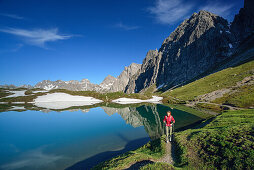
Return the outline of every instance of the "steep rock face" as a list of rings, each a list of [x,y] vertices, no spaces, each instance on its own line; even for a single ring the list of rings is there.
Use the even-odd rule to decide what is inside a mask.
[[[241,8],[239,12],[240,13],[235,16],[234,20],[231,25],[231,31],[235,36],[236,40],[241,41],[253,33],[254,29],[254,1],[252,0],[245,0],[244,3],[244,8]]]
[[[118,81],[116,80],[118,79],[110,75],[108,75],[103,81],[100,85],[101,89],[101,91],[109,91],[112,86],[113,86],[114,82]]]
[[[100,86],[95,84],[93,84],[87,79],[82,79],[81,81],[73,80],[68,81],[56,80],[58,81],[43,80],[43,81],[36,84],[35,87],[35,88],[39,88],[47,90],[58,89],[65,89],[73,91],[98,91],[100,90]]]
[[[129,81],[139,70],[141,66],[141,64],[132,63],[130,66],[125,67],[124,71],[118,76],[116,81],[114,83],[110,89],[111,92],[121,91],[125,91],[127,85]]]
[[[156,78],[158,73],[159,65],[162,55],[162,54],[160,51],[159,53],[157,49],[155,50],[149,50],[142,64],[140,69],[130,80],[126,88],[126,92],[129,93],[136,92],[137,90],[135,89],[140,89],[145,88],[151,85],[156,82]]]
[[[191,80],[203,73],[213,66],[229,57],[232,52],[234,46],[231,34],[230,35],[228,21],[216,15],[206,11],[200,11],[199,13],[195,13],[188,19],[178,26],[175,31],[171,33],[169,37],[165,39],[158,53],[153,52],[153,55],[148,55],[145,59],[141,67],[143,70],[147,70],[135,77],[136,80],[131,80],[127,87],[126,92],[130,93],[134,92],[138,92],[156,82],[157,87],[167,86],[169,88]],[[152,61],[152,64],[147,64],[147,61]]]

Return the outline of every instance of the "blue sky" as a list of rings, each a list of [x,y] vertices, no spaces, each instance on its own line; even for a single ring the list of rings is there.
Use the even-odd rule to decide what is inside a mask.
[[[178,0],[60,0],[0,0],[0,55],[1,59],[0,76],[0,84],[13,84],[17,85],[28,84],[34,85],[38,82],[44,80],[80,80],[84,78],[88,79],[93,83],[99,83],[108,75],[118,76],[124,68],[134,62],[141,64],[148,50],[159,48],[163,41],[182,21],[190,16],[194,12],[204,9],[222,16],[230,21],[243,5],[243,0]]]

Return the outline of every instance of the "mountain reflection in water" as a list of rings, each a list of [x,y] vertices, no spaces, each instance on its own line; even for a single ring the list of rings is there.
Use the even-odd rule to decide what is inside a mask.
[[[135,128],[136,127],[144,126],[144,127],[146,131],[149,135],[152,140],[159,138],[160,136],[164,134],[165,130],[165,128],[163,122],[164,117],[166,114],[166,112],[170,110],[172,114],[176,121],[175,126],[175,130],[187,126],[201,120],[203,120],[199,117],[194,115],[187,112],[175,109],[159,104],[155,105],[150,104],[148,105],[144,105],[137,107],[136,107],[114,108],[105,106],[101,107],[109,116],[115,113],[116,113],[120,114],[123,119],[125,120],[126,124],[129,124]]]

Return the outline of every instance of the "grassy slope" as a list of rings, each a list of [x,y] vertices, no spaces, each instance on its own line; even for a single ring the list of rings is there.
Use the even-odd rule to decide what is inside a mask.
[[[230,68],[225,69],[216,73],[210,75],[188,84],[182,87],[177,88],[172,91],[167,91],[162,94],[164,97],[171,96],[187,101],[188,100],[192,100],[196,97],[219,89],[226,88],[236,85],[236,82],[240,81],[244,78],[253,74],[254,70],[254,60],[236,67]],[[252,95],[251,98],[253,97]]]
[[[238,92],[231,94],[225,94],[222,98],[218,98],[213,101],[214,103],[223,104],[227,104],[232,105],[238,107],[245,108],[250,107],[254,107],[254,85],[250,85],[250,86],[245,85],[237,89],[238,91]]]
[[[176,133],[176,140],[178,148],[178,152],[179,156],[177,164],[179,166],[187,166],[191,168],[207,168],[212,169],[216,168],[221,169],[240,169],[244,168],[249,169],[253,169],[254,167],[254,110],[241,110],[239,111],[229,111],[222,114],[218,116],[209,123],[205,122],[204,127],[200,126],[200,128],[195,129],[191,129],[181,132]]]

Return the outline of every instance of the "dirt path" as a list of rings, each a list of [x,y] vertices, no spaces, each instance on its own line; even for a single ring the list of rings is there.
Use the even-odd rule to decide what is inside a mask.
[[[173,155],[172,157],[173,153],[172,144],[171,142],[167,143],[166,144],[166,152],[165,156],[157,161],[155,162],[163,162],[171,164],[173,164]]]
[[[170,164],[173,164],[174,163],[173,158],[173,151],[172,146],[173,146],[172,144],[174,143],[168,142],[170,143],[166,143],[166,151],[165,156],[158,160],[143,160],[135,163],[131,165],[127,168],[124,170],[136,170],[148,164],[152,164],[156,162],[162,162]]]

